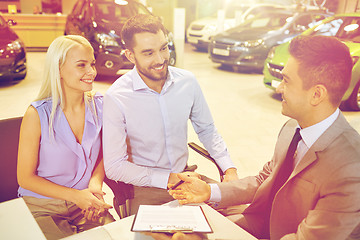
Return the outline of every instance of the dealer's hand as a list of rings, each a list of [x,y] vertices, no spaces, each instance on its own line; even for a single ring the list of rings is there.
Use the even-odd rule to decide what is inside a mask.
[[[175,189],[174,190],[170,190],[169,193],[173,198],[179,200],[180,205],[181,204],[196,203],[200,203],[209,200],[211,193],[211,189],[209,185],[205,182],[197,178],[192,177],[188,177],[186,173],[179,173],[176,175],[180,178],[179,179],[185,181]],[[170,188],[174,185],[169,183],[168,187]]]
[[[170,173],[168,181],[168,185],[171,184],[173,185],[179,181],[180,181],[179,176],[178,178],[177,173]],[[201,175],[199,173],[187,171],[186,172],[182,172],[185,174],[190,177],[198,178],[201,179]]]

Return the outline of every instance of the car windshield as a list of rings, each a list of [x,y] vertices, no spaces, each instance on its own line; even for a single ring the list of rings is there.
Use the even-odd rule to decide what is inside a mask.
[[[283,13],[279,13],[275,14],[267,14],[264,16],[256,17],[251,19],[243,24],[239,25],[239,28],[265,28],[274,29],[279,28],[285,25],[285,23],[289,21],[290,20],[292,15],[291,14]]]
[[[225,11],[225,18],[229,19],[233,19],[235,18],[237,14],[242,15],[249,7],[250,6],[240,5],[230,5],[226,7],[224,8],[226,9],[222,9]],[[218,11],[216,11],[209,16],[212,18],[217,18],[218,16]]]
[[[149,14],[149,12],[146,8],[139,4],[134,3],[134,4],[127,3],[126,1],[121,1],[126,3],[122,4],[117,4],[113,2],[96,2],[94,3],[95,15],[97,19],[101,19],[107,21],[124,21],[133,16],[137,14],[142,14],[140,13]]]
[[[241,15],[242,14],[250,7],[246,6],[241,6],[241,5],[239,6],[231,6],[225,9],[225,17],[228,18],[235,18],[238,11]]]
[[[322,24],[316,27],[312,33],[312,35],[319,35],[334,36],[342,40],[356,42],[360,42],[360,17],[337,17],[337,18]]]

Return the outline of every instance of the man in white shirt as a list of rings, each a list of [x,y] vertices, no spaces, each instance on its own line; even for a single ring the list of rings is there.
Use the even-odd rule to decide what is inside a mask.
[[[150,15],[140,14],[129,19],[125,24],[122,30],[122,38],[125,44],[127,58],[136,65],[132,70],[115,81],[104,96],[103,116],[104,120],[103,134],[104,156],[104,164],[107,177],[116,181],[120,181],[134,185],[134,198],[130,200],[131,214],[136,214],[139,204],[161,204],[172,200],[167,191],[167,185],[179,181],[176,173],[182,172],[186,169],[188,157],[187,138],[187,131],[189,118],[200,140],[225,174],[225,181],[237,179],[236,169],[230,158],[225,144],[214,125],[211,114],[196,78],[188,71],[168,66],[169,60],[168,42],[165,29],[158,17]]]
[[[272,160],[266,163],[258,175],[230,182],[209,185],[198,179],[179,174],[180,179],[187,181],[169,193],[183,204],[206,201],[217,203],[219,208],[243,204],[250,204],[244,211],[231,217],[233,221],[256,237],[263,239],[309,239],[313,240],[334,239],[354,239],[360,220],[360,136],[348,123],[338,108],[344,93],[349,87],[353,63],[348,47],[335,38],[322,36],[301,36],[292,40],[289,46],[290,57],[282,72],[283,80],[276,91],[282,95],[282,114],[292,118],[283,127],[280,131]],[[292,141],[299,135],[294,132],[299,132],[301,137],[299,143]],[[285,174],[286,166],[289,166],[288,175]],[[290,155],[291,146],[295,146]],[[192,239],[190,234],[187,239]]]

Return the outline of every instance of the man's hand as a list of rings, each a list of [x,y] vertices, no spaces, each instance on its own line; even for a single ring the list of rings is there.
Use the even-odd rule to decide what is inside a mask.
[[[235,180],[238,180],[237,169],[233,168],[230,168],[226,170],[225,173],[224,177],[223,182],[227,182]]]
[[[168,186],[169,184],[173,185],[180,181],[179,176],[178,178],[177,173],[170,173],[168,181]],[[194,177],[200,179],[201,179],[201,175],[200,174],[195,172],[190,172],[188,171],[183,173],[185,174],[189,177]]]
[[[181,204],[194,203],[200,203],[206,201],[210,199],[211,192],[211,188],[210,187],[207,183],[203,181],[198,178],[192,177],[187,176],[187,173],[178,173],[177,175],[179,179],[185,181],[175,189],[174,190],[170,190],[169,193],[173,198],[179,200],[180,205]],[[169,184],[168,186],[170,189],[173,185],[174,184]]]

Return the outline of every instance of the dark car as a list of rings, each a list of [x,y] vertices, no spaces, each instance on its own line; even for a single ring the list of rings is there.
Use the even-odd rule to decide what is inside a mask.
[[[71,13],[68,15],[65,28],[65,35],[70,34],[81,35],[88,39],[92,46],[93,46],[96,60],[96,68],[99,75],[119,75],[123,69],[129,69],[133,67],[133,63],[129,62],[124,53],[125,51],[120,35],[123,25],[127,19],[137,14],[152,14],[145,6],[134,0],[78,0],[75,4]],[[169,35],[170,65],[175,65],[176,59],[175,50],[171,33]]]
[[[328,13],[317,11],[299,11],[295,9],[288,9],[284,10],[273,10],[262,13],[256,17],[251,19],[236,27],[214,36],[209,45],[209,54],[212,61],[224,65],[237,66],[244,69],[251,70],[262,71],[267,54],[272,47],[288,41],[301,33],[308,28],[313,26],[330,15]]]
[[[10,28],[11,25],[15,25],[17,23],[11,20],[7,21],[0,15],[0,77],[0,81],[5,81],[10,82],[14,80],[20,80],[25,78],[27,72],[26,63],[26,55],[25,48],[23,42],[19,38],[17,34]]]

